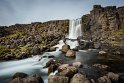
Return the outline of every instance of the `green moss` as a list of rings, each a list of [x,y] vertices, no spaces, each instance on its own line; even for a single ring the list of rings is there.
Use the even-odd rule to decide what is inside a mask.
[[[2,55],[11,51],[10,49],[5,46],[0,46],[0,55]]]
[[[26,53],[29,52],[29,46],[31,45],[26,45],[22,47],[21,46],[21,51],[22,53]]]
[[[124,29],[120,29],[116,31],[111,35],[116,36],[124,35]]]
[[[18,36],[23,37],[24,36],[22,32],[17,31],[13,34],[9,35],[9,37],[14,37],[20,35]]]

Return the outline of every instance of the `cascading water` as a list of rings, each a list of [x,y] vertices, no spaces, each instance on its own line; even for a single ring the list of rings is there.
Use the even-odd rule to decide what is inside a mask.
[[[57,45],[53,47],[57,47],[59,48],[55,51],[51,52],[45,52],[43,55],[29,58],[21,60],[14,61],[10,61],[0,62],[0,72],[1,70],[0,77],[0,83],[8,83],[12,77],[16,72],[22,72],[26,73],[30,75],[30,74],[35,73],[41,74],[44,81],[44,83],[48,83],[48,74],[47,76],[48,71],[46,67],[44,70],[43,66],[45,66],[45,65],[48,61],[52,59],[53,58],[47,58],[49,57],[43,58],[41,57],[46,56],[51,56],[51,55],[57,58],[60,58],[64,60],[65,59],[64,55],[63,57],[61,51],[59,51],[65,43],[64,44],[63,40],[60,40],[58,45]],[[70,20],[69,33],[68,37],[65,38],[67,38],[66,41],[67,44],[70,45],[71,49],[76,47],[77,45],[78,47],[78,43],[77,40],[76,40],[78,36],[82,36],[81,27],[81,19],[78,19],[74,20]],[[90,53],[84,52],[83,51],[76,54],[77,57],[73,60],[71,61],[81,61],[79,62],[85,61],[83,62],[92,61],[89,59],[91,59],[90,55],[92,55],[92,58],[93,56],[94,58],[93,53],[89,54]],[[51,75],[55,75],[57,72],[57,71],[53,73],[51,73]],[[84,56],[81,55],[83,54]],[[67,61],[69,62],[68,59]],[[79,54],[80,53],[82,54]]]
[[[74,20],[70,20],[69,27],[69,34],[68,38],[71,39],[77,39],[79,37],[77,36],[82,36],[81,23],[81,19],[78,19]]]
[[[67,37],[66,36],[67,40],[66,38],[66,44],[70,45],[71,50],[72,49],[78,46],[79,46],[78,41],[76,39],[80,36],[82,36],[81,23],[81,19],[78,19],[74,20],[70,20],[69,25],[69,33]],[[64,43],[61,39],[59,43],[59,44],[54,47],[58,47],[60,50],[64,44]],[[73,41],[72,42],[72,40],[73,40]]]

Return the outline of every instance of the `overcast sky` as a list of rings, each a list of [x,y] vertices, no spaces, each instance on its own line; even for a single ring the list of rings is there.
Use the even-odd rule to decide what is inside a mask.
[[[65,19],[74,19],[79,18],[83,15],[89,13],[89,12],[92,8],[94,4],[101,4],[102,6],[113,5],[120,6],[124,6],[124,0],[0,0],[0,25],[10,25],[18,23],[22,24],[22,23],[26,24],[24,23],[38,22],[42,22],[50,20]]]

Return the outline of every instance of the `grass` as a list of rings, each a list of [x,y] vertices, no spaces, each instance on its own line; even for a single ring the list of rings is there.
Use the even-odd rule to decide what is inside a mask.
[[[28,47],[29,49],[29,45],[24,45],[26,46],[21,47],[21,51],[22,53],[26,53],[29,52]]]
[[[11,50],[5,46],[0,46],[0,55],[2,55],[6,53],[9,53]]]

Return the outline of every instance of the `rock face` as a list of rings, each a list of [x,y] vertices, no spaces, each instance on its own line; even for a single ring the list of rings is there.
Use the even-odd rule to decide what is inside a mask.
[[[57,44],[59,40],[63,38],[68,31],[69,24],[69,20],[57,20],[53,21],[50,21],[42,23],[41,22],[37,22],[29,24],[17,24],[9,26],[0,26],[0,42],[0,48],[4,49],[1,46],[4,46],[6,49],[4,50],[9,49],[10,49],[10,52],[6,51],[8,52],[1,51],[0,52],[0,59],[18,59],[29,57],[31,56],[29,55],[36,55],[41,54],[46,51],[55,50],[50,48],[51,47]],[[24,54],[27,56],[22,57],[22,54]],[[8,57],[5,56],[7,55]]]
[[[103,46],[106,48],[106,46],[104,46],[104,45],[119,46],[123,46],[124,44],[123,39],[124,41],[124,26],[123,28],[124,24],[124,7],[120,7],[116,8],[116,6],[111,6],[103,7],[100,5],[94,5],[93,9],[91,9],[93,10],[89,12],[91,13],[83,16],[82,17],[82,25],[83,35],[86,36],[94,42],[96,43],[95,46],[96,47],[98,48],[99,46],[98,44],[99,42],[103,44],[102,45],[101,47],[103,48]]]

